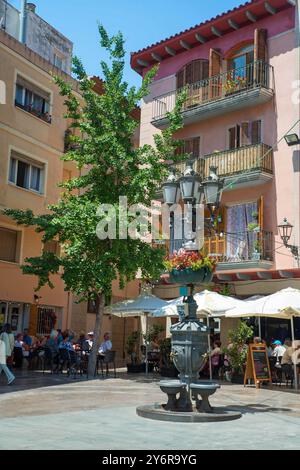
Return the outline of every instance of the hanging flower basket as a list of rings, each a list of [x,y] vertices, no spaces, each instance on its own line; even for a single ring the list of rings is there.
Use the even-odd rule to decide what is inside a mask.
[[[211,282],[216,265],[216,261],[198,252],[191,252],[181,249],[178,253],[176,252],[172,255],[166,258],[165,262],[165,266],[169,272],[169,278],[171,283],[188,284],[203,283],[207,283]]]
[[[169,278],[172,283],[187,284],[203,283],[207,283],[211,282],[213,275],[213,271],[205,267],[195,271],[191,268],[187,268],[183,270],[177,270],[175,269],[170,272]]]

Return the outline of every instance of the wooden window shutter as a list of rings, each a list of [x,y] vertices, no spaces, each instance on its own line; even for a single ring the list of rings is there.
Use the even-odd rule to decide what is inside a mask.
[[[246,63],[247,65],[251,64],[254,60],[254,51],[252,51],[247,53],[246,54]]]
[[[247,122],[242,122],[240,128],[240,145],[242,146],[249,145],[250,143],[250,134],[249,123]]]
[[[265,29],[256,29],[254,35],[254,60],[256,61],[258,60],[267,61],[267,30]]]
[[[236,127],[236,148],[239,148],[241,144],[241,127],[242,126],[238,125]]]
[[[200,156],[200,137],[197,137],[192,139],[193,152],[193,156],[196,158],[199,158]]]
[[[257,120],[252,122],[251,143],[254,144],[252,145],[261,143],[261,120]]]
[[[16,262],[17,260],[17,250],[18,232],[1,227],[0,228],[0,260],[1,260],[9,262]]]
[[[187,139],[186,141],[185,139],[184,146],[184,151],[186,154],[190,154],[193,153],[193,140],[191,139]]]
[[[212,77],[221,73],[222,64],[222,60],[221,55],[218,51],[214,49],[210,49],[209,62],[209,77]]]
[[[191,63],[187,64],[185,68],[185,81],[184,85],[188,85],[193,83],[193,73],[194,65],[192,61]]]
[[[206,79],[207,77],[208,79],[208,73],[209,65],[208,61],[203,59],[199,59],[192,62],[193,66],[193,84]]]
[[[229,129],[229,149],[233,149],[236,148],[236,127],[233,127]]]
[[[176,76],[176,89],[178,89],[183,88],[184,84],[184,74],[185,70],[183,69],[179,71]]]
[[[259,225],[261,230],[265,229],[264,228],[264,198],[265,197],[261,196],[258,201],[258,225]]]

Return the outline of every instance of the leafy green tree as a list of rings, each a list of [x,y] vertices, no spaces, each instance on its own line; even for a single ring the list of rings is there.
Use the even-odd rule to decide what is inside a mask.
[[[42,242],[57,240],[62,248],[60,256],[45,252],[40,256],[24,260],[26,264],[22,268],[24,273],[39,276],[37,290],[46,285],[53,287],[53,274],[59,274],[65,283],[65,289],[71,292],[81,301],[93,300],[96,306],[95,339],[89,362],[89,374],[93,375],[100,338],[100,333],[106,296],[110,296],[114,279],[119,279],[120,287],[134,279],[139,268],[144,278],[157,279],[162,269],[162,251],[141,240],[131,239],[122,240],[117,236],[115,240],[100,240],[95,233],[99,219],[97,211],[100,204],[112,204],[118,213],[119,196],[126,196],[129,204],[144,203],[147,207],[155,197],[158,188],[167,175],[167,161],[179,159],[174,152],[179,143],[172,136],[182,125],[180,112],[185,96],[179,96],[174,112],[168,114],[170,125],[160,134],[155,136],[155,146],[146,145],[133,149],[132,138],[138,124],[132,116],[132,112],[149,92],[148,88],[157,71],[156,67],[147,73],[140,88],[130,87],[123,79],[125,50],[122,33],[110,37],[103,27],[99,26],[101,47],[108,51],[110,58],[109,63],[101,62],[104,85],[104,95],[96,94],[93,90],[95,84],[88,77],[81,60],[74,58],[73,71],[79,83],[82,99],[78,99],[71,86],[57,76],[55,80],[60,89],[60,93],[65,99],[66,113],[65,118],[71,121],[74,132],[71,138],[73,144],[68,152],[62,156],[62,160],[75,162],[81,175],[61,184],[62,192],[59,202],[49,207],[46,214],[36,215],[30,210],[24,211],[7,209],[3,211],[20,225],[35,227],[36,232],[42,234]]]

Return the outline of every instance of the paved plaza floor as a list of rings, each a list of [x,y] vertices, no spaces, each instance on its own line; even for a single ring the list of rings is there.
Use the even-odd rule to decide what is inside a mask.
[[[160,376],[131,375],[119,370],[117,378],[98,378],[88,381],[84,378],[75,379],[64,376],[46,375],[24,371],[18,375],[15,385],[6,387],[3,375],[0,380],[0,449],[15,449],[118,450],[156,450],[247,449],[300,449],[300,395],[291,391],[278,388],[258,390],[254,388],[224,383],[211,400],[212,406],[226,406],[242,412],[242,418],[236,421],[226,422],[193,424],[160,422],[141,418],[136,415],[136,407],[146,404],[165,402],[165,398],[158,386]]]

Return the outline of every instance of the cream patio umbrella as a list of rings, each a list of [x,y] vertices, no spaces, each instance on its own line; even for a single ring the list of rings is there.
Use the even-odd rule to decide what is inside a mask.
[[[300,290],[289,287],[268,296],[252,301],[244,302],[244,306],[238,306],[233,309],[226,312],[225,317],[235,318],[238,317],[264,317],[288,319],[291,321],[292,342],[295,343],[294,321],[294,317],[300,317]],[[295,379],[294,381],[296,390],[298,388],[297,379],[297,365],[295,360],[294,363],[294,375]]]
[[[217,317],[224,316],[226,311],[235,307],[244,305],[244,302],[238,299],[231,297],[222,295],[212,291],[205,290],[201,292],[194,294],[194,298],[197,303],[198,307],[197,313],[200,315],[204,313],[206,316],[209,315],[213,317]],[[184,297],[180,297],[170,301],[164,306],[154,311],[152,314],[153,317],[178,317],[177,306],[183,303]]]
[[[119,302],[108,307],[106,307],[105,312],[106,313],[117,316],[123,318],[134,317],[136,316],[141,317],[142,329],[142,334],[147,334],[148,330],[148,316],[153,312],[158,309],[160,309],[167,305],[167,302],[157,297],[152,294],[146,292],[141,294],[135,299],[130,299]],[[148,373],[148,343],[146,340],[146,373]]]

